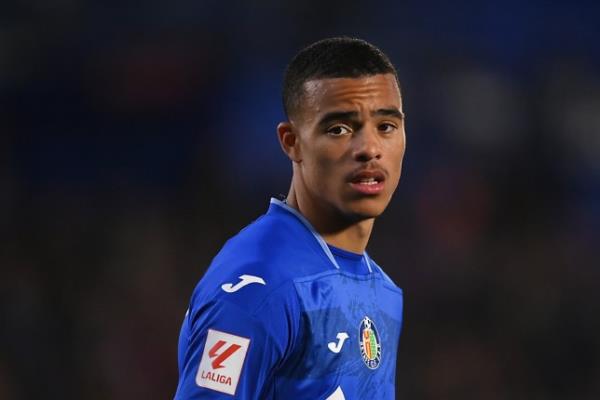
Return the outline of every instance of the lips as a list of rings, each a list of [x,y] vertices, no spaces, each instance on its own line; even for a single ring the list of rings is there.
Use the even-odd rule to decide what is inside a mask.
[[[368,195],[375,195],[381,193],[384,188],[385,175],[382,170],[376,169],[371,170],[360,170],[352,174],[349,179],[351,187],[360,193]]]

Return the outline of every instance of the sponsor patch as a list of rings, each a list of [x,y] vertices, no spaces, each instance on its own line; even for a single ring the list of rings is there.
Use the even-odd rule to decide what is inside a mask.
[[[196,377],[196,385],[224,393],[234,395],[236,391],[246,354],[250,343],[250,339],[215,330],[209,328],[203,353]]]
[[[368,368],[375,369],[379,366],[381,359],[381,344],[379,335],[374,323],[369,317],[365,316],[361,322],[359,329],[359,342],[360,350],[363,361]]]
[[[244,274],[239,276],[240,282],[234,285],[231,283],[226,283],[221,286],[222,290],[228,293],[232,293],[236,292],[245,286],[254,283],[263,285],[267,285],[263,278],[252,275]]]

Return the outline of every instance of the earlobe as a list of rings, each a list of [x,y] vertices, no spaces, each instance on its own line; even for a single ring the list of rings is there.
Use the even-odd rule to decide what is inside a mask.
[[[302,161],[300,148],[298,138],[294,128],[290,122],[282,122],[278,124],[277,129],[278,138],[283,151],[293,162],[298,162]]]

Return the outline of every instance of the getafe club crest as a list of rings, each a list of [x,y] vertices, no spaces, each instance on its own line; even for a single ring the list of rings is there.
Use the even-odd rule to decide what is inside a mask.
[[[371,369],[375,369],[379,366],[381,359],[381,345],[380,338],[374,323],[369,317],[365,316],[360,325],[359,330],[359,344],[362,358],[367,367]]]

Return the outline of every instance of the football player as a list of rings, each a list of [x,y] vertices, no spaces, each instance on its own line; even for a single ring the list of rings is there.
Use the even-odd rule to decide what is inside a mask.
[[[175,399],[393,399],[395,395],[395,372],[397,348],[401,329],[403,304],[402,292],[365,251],[375,220],[386,208],[398,184],[406,145],[402,97],[396,71],[387,56],[374,46],[360,39],[341,37],[321,40],[301,50],[291,61],[284,77],[283,100],[287,120],[277,125],[279,143],[294,167],[291,185],[286,199],[272,199],[267,212],[228,241],[215,258],[194,291],[181,330],[179,344],[179,381]]]

